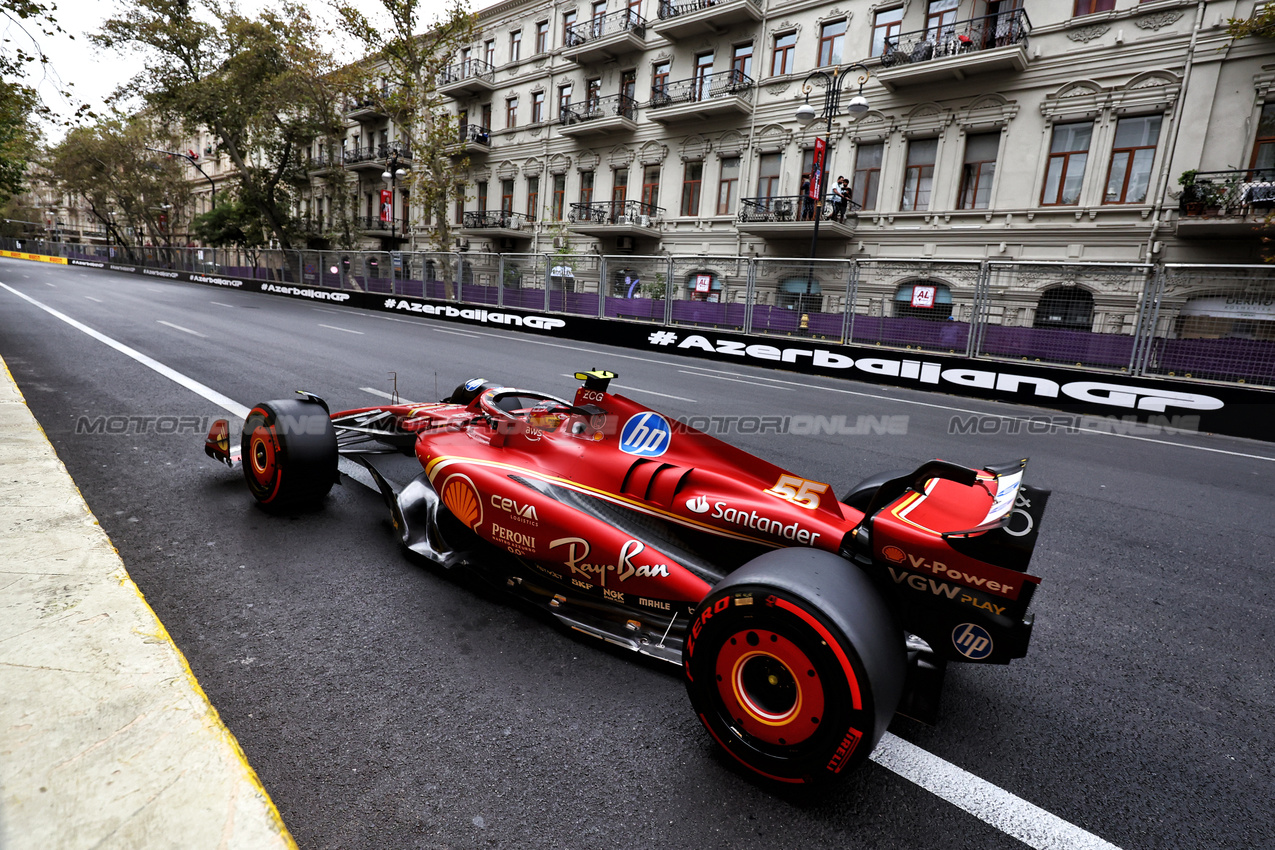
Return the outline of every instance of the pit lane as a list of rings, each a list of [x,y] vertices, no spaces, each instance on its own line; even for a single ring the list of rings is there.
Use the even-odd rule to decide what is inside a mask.
[[[670,842],[759,848],[797,839],[810,846],[1021,847],[1000,829],[874,764],[834,794],[796,800],[758,789],[732,771],[710,747],[674,675],[561,633],[538,619],[405,561],[395,548],[380,500],[357,487],[338,489],[323,512],[283,521],[253,509],[238,477],[203,462],[199,434],[75,433],[80,417],[217,416],[215,405],[6,292],[0,292],[0,349],[46,431],[304,846],[662,846]],[[743,368],[709,367],[671,355],[651,357],[239,293],[5,261],[0,280],[243,405],[305,387],[341,408],[374,403],[394,370],[404,397],[430,400],[477,373],[527,387],[568,392],[563,373],[594,366],[615,369],[632,394],[676,417],[735,416],[728,440],[783,465],[844,487],[868,473],[938,456],[975,465],[1030,454],[1029,480],[1056,490],[1032,570],[1043,577],[1036,634],[1029,658],[1003,669],[952,667],[938,728],[895,721],[899,737],[1118,846],[1258,846],[1271,827],[1269,767],[1271,694],[1263,640],[1270,635],[1269,516],[1274,503],[1267,446],[1197,435],[1105,435],[1086,431],[950,433],[953,415],[1026,416],[1045,412]],[[790,416],[845,416],[851,432],[800,434],[741,423]],[[906,416],[905,434],[881,425]]]

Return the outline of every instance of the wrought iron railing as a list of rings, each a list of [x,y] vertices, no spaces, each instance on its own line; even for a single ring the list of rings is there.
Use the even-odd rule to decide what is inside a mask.
[[[742,198],[738,218],[739,222],[772,222],[813,221],[816,211],[815,199],[805,195],[782,196]],[[826,195],[820,216],[824,220],[842,220],[845,215],[850,215],[862,208],[858,202],[848,201],[844,214],[836,207],[834,195],[830,193]]]
[[[491,83],[494,76],[494,67],[485,61],[474,59],[470,59],[445,66],[439,74],[439,85],[446,85],[463,81],[472,78],[480,79]]]
[[[395,155],[401,160],[411,160],[411,154],[410,145],[406,142],[398,141],[375,145],[363,146],[347,149],[343,152],[343,162],[347,165],[388,159]]]
[[[345,112],[348,113],[360,111],[366,109],[378,109],[390,92],[390,87],[386,85],[349,98],[345,101]]]
[[[463,213],[462,224],[463,228],[478,229],[485,229],[494,228],[519,230],[529,226],[535,220],[527,215],[507,210],[485,210],[483,211],[467,211]]]
[[[1182,188],[1179,198],[1179,211],[1182,218],[1189,218],[1224,216],[1246,216],[1253,212],[1263,216],[1275,210],[1275,168],[1259,168],[1191,173]]]
[[[339,166],[343,160],[340,152],[333,148],[320,148],[318,151],[310,160],[307,167],[311,170],[316,170]]]
[[[640,38],[645,38],[646,21],[640,15],[630,9],[625,9],[596,17],[567,27],[565,34],[565,44],[568,48],[581,46],[588,42],[619,33],[630,32]]]
[[[572,203],[568,215],[569,222],[621,225],[652,226],[663,220],[664,208],[634,200],[618,201],[584,203]]]
[[[490,129],[484,126],[470,123],[468,124],[459,124],[459,135],[458,142],[464,144],[470,143],[490,146],[491,140],[491,133]]]
[[[361,229],[366,230],[388,231],[395,228],[395,220],[383,220],[377,216],[368,216],[357,220]]]
[[[733,96],[747,91],[753,87],[754,81],[737,68],[730,70],[672,82],[667,82],[652,86],[649,107],[657,108],[673,104],[697,102],[719,97]]]
[[[971,53],[1017,44],[1026,44],[1031,27],[1025,8],[901,34],[893,41],[886,39],[881,58],[883,66],[888,67]]]
[[[563,127],[582,122],[615,116],[620,116],[631,120],[635,119],[638,103],[634,98],[624,94],[617,94],[585,100],[579,104],[563,105],[560,110],[559,122]]]
[[[717,5],[722,0],[691,0],[675,3],[670,0],[660,0],[658,8],[658,17],[663,21],[680,15],[693,13]],[[747,0],[754,5],[760,6],[758,0]]]

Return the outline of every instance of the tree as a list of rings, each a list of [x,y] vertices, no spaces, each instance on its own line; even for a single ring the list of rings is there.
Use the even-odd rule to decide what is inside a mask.
[[[257,265],[260,251],[268,246],[269,228],[257,209],[240,200],[235,200],[216,205],[212,210],[196,217],[192,222],[192,233],[207,245],[218,247],[235,247],[247,254],[252,265]]]
[[[302,6],[288,2],[253,19],[240,14],[233,2],[194,3],[189,0],[138,0],[118,16],[108,19],[91,39],[102,48],[134,48],[146,54],[145,70],[121,88],[120,93],[139,95],[156,117],[171,121],[189,134],[207,127],[239,174],[234,190],[240,201],[253,209],[281,247],[290,248],[296,232],[291,211],[292,190],[306,182],[304,151],[318,138],[337,135],[341,129],[338,107],[342,77],[322,48],[319,29]],[[200,20],[205,10],[213,21]]]
[[[1250,18],[1246,19],[1231,18],[1227,22],[1228,26],[1227,33],[1233,38],[1243,38],[1249,36],[1255,36],[1267,38],[1275,38],[1275,5],[1268,4]]]
[[[464,189],[457,179],[469,163],[452,159],[443,151],[457,140],[455,119],[436,86],[440,74],[459,48],[473,40],[474,19],[465,0],[450,0],[451,5],[420,32],[420,3],[415,0],[380,0],[388,26],[378,26],[345,0],[334,2],[342,28],[365,47],[368,57],[360,66],[364,92],[396,125],[410,136],[412,165],[407,181],[410,195],[423,215],[416,215],[414,224],[427,226],[434,249],[448,251],[452,237],[447,209],[449,200]]]
[[[63,191],[83,200],[90,213],[106,228],[113,242],[123,247],[131,257],[136,242],[149,241],[153,244],[171,246],[174,228],[166,208],[182,209],[188,200],[190,191],[181,160],[154,155],[147,148],[174,147],[177,141],[162,132],[158,132],[143,118],[114,116],[97,120],[95,124],[71,130],[62,142],[49,151],[48,165]]]
[[[40,49],[37,36],[28,30],[28,26],[35,28],[39,34],[50,35],[62,31],[52,16],[55,7],[33,0],[1,0],[0,16],[7,20],[11,29],[16,28],[30,40],[30,46],[15,43],[9,37],[0,42],[0,205],[23,191],[25,173],[38,148],[39,134],[31,119],[41,107],[34,89],[20,82],[26,75],[26,67],[33,62],[46,63],[47,58]]]

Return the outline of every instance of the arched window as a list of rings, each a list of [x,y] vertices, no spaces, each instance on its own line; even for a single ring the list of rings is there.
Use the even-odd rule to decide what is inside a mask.
[[[898,317],[917,318],[935,321],[946,321],[952,314],[952,299],[950,288],[945,284],[927,280],[922,280],[900,285],[894,298],[893,316]]]
[[[781,280],[776,298],[776,306],[782,308],[804,313],[821,310],[822,304],[821,286],[819,282],[808,277],[792,277]]]
[[[1093,326],[1093,297],[1091,292],[1078,286],[1055,286],[1045,291],[1041,296],[1035,315],[1033,327],[1040,328],[1056,328],[1085,331],[1091,331]]]

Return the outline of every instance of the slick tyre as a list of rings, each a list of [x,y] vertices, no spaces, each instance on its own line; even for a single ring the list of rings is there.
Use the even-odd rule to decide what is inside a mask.
[[[252,409],[246,419],[241,440],[242,465],[248,486],[254,498],[267,510],[277,511],[308,507],[317,504],[326,496],[337,477],[338,453],[336,435],[327,411],[319,404],[307,399],[286,399],[260,403]]]
[[[906,675],[904,634],[877,590],[856,566],[833,554],[811,549],[779,549],[756,558],[720,582],[698,607],[682,654],[692,706],[714,739],[743,767],[770,781],[798,784],[825,784],[845,777],[865,760],[885,732],[900,699]]]

